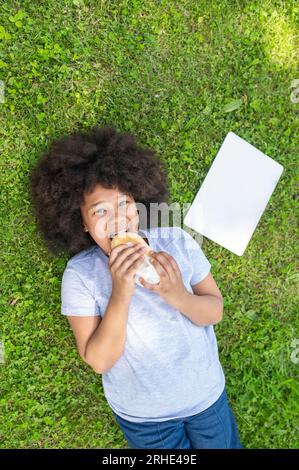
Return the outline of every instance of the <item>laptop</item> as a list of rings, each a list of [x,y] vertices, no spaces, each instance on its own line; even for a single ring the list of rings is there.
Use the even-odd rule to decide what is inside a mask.
[[[185,225],[239,256],[243,255],[246,248],[277,184],[283,171],[283,166],[241,138],[233,132],[229,132],[225,138],[203,182],[183,220]]]

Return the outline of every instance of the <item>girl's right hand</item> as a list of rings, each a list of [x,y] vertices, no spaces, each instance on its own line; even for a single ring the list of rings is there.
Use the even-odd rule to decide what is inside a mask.
[[[112,249],[109,258],[109,268],[111,273],[113,286],[112,291],[112,296],[122,299],[130,299],[135,291],[135,285],[134,276],[143,261],[146,248],[140,244],[129,245],[121,244]]]

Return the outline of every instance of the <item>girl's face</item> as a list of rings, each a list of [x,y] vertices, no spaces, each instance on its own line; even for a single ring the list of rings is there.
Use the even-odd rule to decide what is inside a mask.
[[[124,229],[128,231],[138,231],[139,223],[139,216],[135,202],[132,197],[121,192],[117,189],[107,189],[98,184],[92,193],[85,195],[84,202],[81,206],[81,213],[84,227],[83,230],[88,231],[90,235],[105,253],[109,257],[111,248],[111,238],[110,236]]]

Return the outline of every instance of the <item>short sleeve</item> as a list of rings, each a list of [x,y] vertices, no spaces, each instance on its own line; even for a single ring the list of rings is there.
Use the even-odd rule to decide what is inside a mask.
[[[211,264],[205,255],[203,251],[195,239],[185,230],[181,229],[183,234],[184,242],[184,248],[187,252],[191,267],[192,267],[192,275],[190,281],[190,285],[192,286],[202,281],[209,273],[211,268]]]
[[[94,297],[86,286],[78,273],[73,269],[67,267],[63,274],[61,288],[61,312],[63,315],[86,316],[95,316],[100,314],[98,306]]]

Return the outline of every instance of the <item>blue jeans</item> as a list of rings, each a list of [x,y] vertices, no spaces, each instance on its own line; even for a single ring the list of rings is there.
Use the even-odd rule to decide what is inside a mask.
[[[150,421],[138,423],[125,420],[111,410],[116,420],[124,434],[130,448],[137,449],[222,449],[244,448],[239,440],[236,421],[232,411],[227,401],[226,388],[216,402],[207,409],[197,414],[187,417],[173,419],[161,422],[150,422]]]

